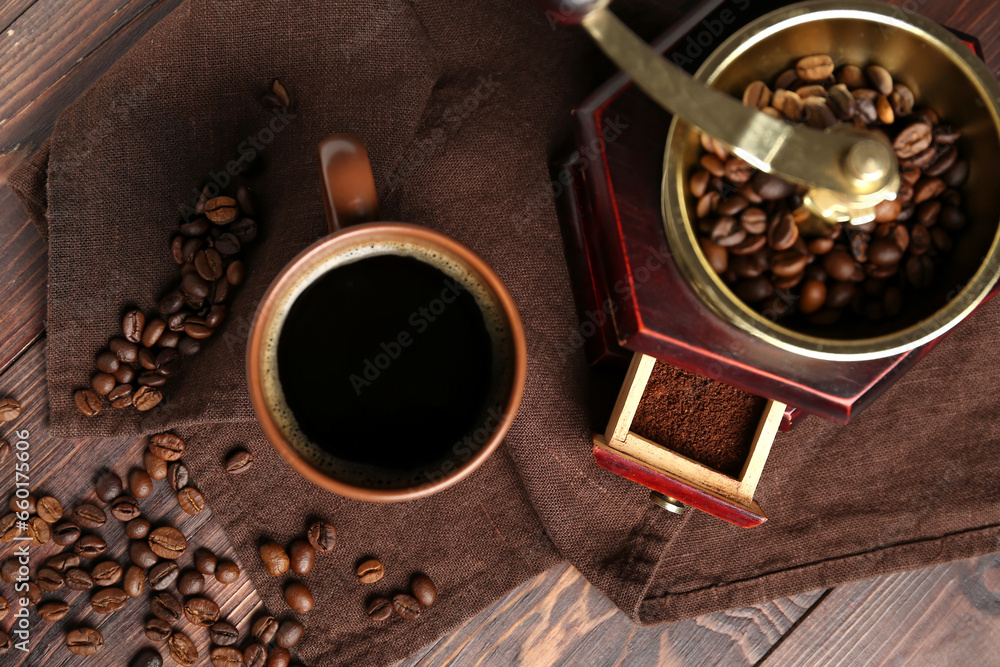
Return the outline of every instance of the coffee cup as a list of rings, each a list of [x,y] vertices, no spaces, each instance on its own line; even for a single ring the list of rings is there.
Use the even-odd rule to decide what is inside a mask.
[[[359,500],[389,502],[421,498],[452,486],[475,471],[501,443],[518,410],[526,377],[526,346],[522,323],[511,295],[495,272],[474,252],[450,237],[418,225],[379,221],[379,207],[367,152],[359,137],[339,133],[321,141],[318,148],[322,192],[330,234],[302,251],[277,275],[260,302],[251,327],[248,351],[248,380],[253,407],[265,435],[281,457],[308,480],[339,495]]]

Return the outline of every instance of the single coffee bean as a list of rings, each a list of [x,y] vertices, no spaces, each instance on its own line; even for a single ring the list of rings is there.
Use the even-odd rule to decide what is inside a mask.
[[[91,534],[81,535],[79,540],[74,545],[74,552],[81,557],[88,558],[93,558],[103,554],[107,547],[107,544],[104,539],[96,535]]]
[[[153,492],[153,481],[150,475],[146,471],[138,469],[133,469],[129,474],[129,490],[132,496],[139,499],[148,497]]]
[[[206,507],[205,499],[200,491],[193,487],[185,487],[178,492],[177,497],[178,503],[182,510],[190,515],[196,515],[201,513]]]
[[[14,513],[21,512],[27,512],[29,515],[37,513],[37,500],[35,496],[29,493],[26,497],[21,498],[14,494],[10,497],[8,504],[9,511]]]
[[[949,234],[941,227],[934,227],[930,232],[934,247],[943,253],[947,253],[951,251],[953,243]]]
[[[29,580],[27,583],[27,587],[26,591],[21,592],[22,597],[26,598],[28,602],[28,606],[35,606],[40,602],[43,595],[42,589],[38,586],[36,582]]]
[[[868,79],[876,90],[883,95],[890,95],[893,91],[893,79],[890,73],[883,67],[876,65],[870,65],[865,70]]]
[[[183,330],[184,324],[188,318],[193,314],[189,311],[183,310],[174,314],[173,314],[167,318],[168,328],[171,332],[182,334]],[[181,334],[177,347],[180,348],[180,340],[184,340]]]
[[[821,54],[802,58],[796,64],[796,73],[799,79],[805,82],[818,82],[823,81],[832,75],[834,71],[834,64],[832,59],[829,55]]]
[[[152,612],[156,617],[168,622],[173,623],[181,619],[183,608],[180,602],[170,593],[165,591],[161,591],[153,595],[150,603],[150,607]]]
[[[194,263],[199,276],[209,282],[217,280],[222,277],[224,268],[222,257],[216,249],[212,248],[208,248],[200,251],[196,257]]]
[[[304,614],[312,610],[314,603],[314,599],[310,590],[302,582],[292,582],[287,584],[284,590],[284,598],[291,609],[297,613]]]
[[[109,345],[109,350],[114,353],[121,363],[132,363],[136,362],[139,348],[137,344],[122,338],[117,337],[110,340]]]
[[[325,521],[317,520],[312,523],[307,532],[307,537],[309,542],[317,551],[324,552],[332,551],[336,544],[336,530],[333,525]]]
[[[26,534],[34,545],[39,546],[43,545],[49,542],[51,538],[51,530],[48,523],[38,516],[34,516],[28,520]]]
[[[894,149],[898,157],[903,160],[913,157],[929,148],[933,138],[931,125],[922,122],[918,122],[910,125],[900,132],[893,144]]]
[[[238,214],[237,203],[235,199],[225,196],[220,196],[208,200],[205,205],[205,216],[211,221],[216,224],[223,225],[228,224],[234,221]]]
[[[161,375],[169,377],[175,374],[180,370],[181,364],[181,356],[175,349],[167,348],[160,351],[155,358],[155,371]]]
[[[946,183],[942,179],[930,178],[922,178],[914,187],[914,195],[913,202],[918,205],[943,193],[947,187]]]
[[[101,405],[100,396],[94,391],[87,389],[79,390],[74,393],[74,401],[77,408],[84,416],[91,417],[98,415],[101,411]]]
[[[916,288],[921,289],[929,286],[933,281],[934,271],[933,260],[925,255],[916,255],[908,258],[905,267],[905,274],[908,282]]]
[[[178,592],[185,596],[190,596],[199,594],[204,590],[205,584],[205,578],[200,572],[190,569],[182,571],[178,578],[177,583]]]
[[[215,572],[215,577],[222,584],[227,585],[236,581],[239,577],[241,572],[239,567],[235,562],[229,561],[222,561],[218,563]]]
[[[147,386],[142,386],[133,394],[133,405],[141,412],[147,411],[159,404],[162,400],[162,395],[160,391],[155,388]]]
[[[95,484],[95,492],[99,499],[108,504],[123,493],[124,487],[123,482],[119,476],[113,472],[106,470],[100,473],[96,479]]]
[[[428,607],[434,604],[437,596],[437,589],[430,577],[422,574],[418,574],[411,580],[411,591],[414,597],[422,607]]]
[[[243,655],[239,650],[230,646],[217,646],[211,650],[210,660],[213,667],[241,667],[243,664]]]
[[[4,597],[0,595],[0,621],[4,620],[8,614],[10,609],[10,604],[8,600]]]
[[[145,591],[147,578],[145,570],[136,565],[132,565],[125,571],[123,588],[128,596],[134,598],[140,597]]]
[[[192,640],[186,635],[182,633],[176,632],[171,635],[167,641],[171,656],[181,665],[188,666],[195,664],[198,658],[198,652],[196,647]]]
[[[187,486],[189,481],[189,470],[183,462],[177,461],[169,464],[167,471],[167,480],[172,489],[179,491]]]
[[[158,310],[162,316],[166,317],[177,312],[183,308],[185,304],[184,296],[178,291],[174,290],[165,295],[159,302],[158,306]]]
[[[273,647],[269,649],[269,653],[267,658],[266,667],[289,667],[291,660],[291,655],[289,651],[282,647]]]
[[[142,335],[145,324],[145,314],[140,310],[134,309],[127,312],[123,319],[123,333],[126,340],[133,343],[140,343],[142,339]]]
[[[302,576],[309,574],[312,570],[315,564],[316,552],[315,548],[306,541],[301,539],[296,539],[291,542],[288,549],[288,554],[290,562],[290,569],[296,574]]]
[[[215,574],[216,569],[218,562],[217,556],[209,550],[204,548],[200,548],[195,551],[194,560],[195,567],[202,575],[211,576]]]
[[[168,526],[164,526],[154,530],[149,534],[148,543],[151,550],[158,556],[167,559],[173,560],[181,557],[187,551],[187,541],[183,534],[175,528]]]
[[[177,580],[180,570],[179,566],[174,561],[165,561],[159,563],[152,568],[149,573],[149,584],[151,589],[159,591],[165,590]]]
[[[927,252],[932,247],[932,240],[929,232],[927,228],[920,225],[914,225],[910,231],[910,236],[909,253],[912,255],[921,255]]]
[[[100,632],[88,627],[81,627],[73,630],[69,631],[66,637],[66,646],[71,653],[82,656],[90,656],[95,655],[100,652],[104,645],[104,639]]]
[[[0,423],[5,423],[17,419],[21,411],[21,405],[16,399],[9,397],[0,398]]]
[[[113,408],[118,409],[123,409],[132,406],[133,386],[127,383],[117,385],[107,396]]]
[[[226,280],[229,285],[236,286],[241,285],[245,277],[245,268],[242,260],[235,260],[226,268]]]
[[[208,598],[196,597],[187,601],[184,607],[184,613],[186,617],[192,624],[203,627],[208,627],[219,621],[220,610],[217,604]]]
[[[231,224],[228,231],[236,236],[240,243],[244,245],[254,240],[257,234],[257,226],[254,220],[250,218],[242,218]]]
[[[108,395],[115,386],[116,380],[113,375],[106,373],[97,373],[92,377],[91,384],[91,388],[99,395],[104,396]]]
[[[359,565],[356,572],[358,578],[361,583],[368,584],[375,583],[381,580],[385,574],[385,567],[383,563],[376,559],[369,559]]]
[[[157,387],[157,388],[165,386],[167,381],[167,377],[159,373],[150,371],[140,375],[137,382],[141,387]]]
[[[144,633],[146,637],[152,641],[165,641],[172,635],[172,629],[169,623],[159,618],[149,619],[144,628]]]
[[[90,590],[96,584],[91,576],[85,570],[75,567],[68,570],[64,576],[67,588],[78,591]]]
[[[135,540],[130,543],[129,550],[130,559],[136,565],[145,569],[150,568],[158,562],[158,556],[150,547],[147,541],[141,540]]]
[[[255,215],[255,196],[252,190],[247,185],[240,185],[237,190],[237,195],[236,197],[239,209],[243,213],[247,215]],[[291,106],[289,103],[284,106]]]
[[[239,253],[241,249],[241,244],[237,237],[231,233],[222,233],[215,241],[215,248],[222,257],[230,257]]]
[[[113,517],[122,522],[127,522],[137,517],[141,514],[141,510],[135,497],[125,494],[113,500],[110,506],[110,511]]]
[[[43,591],[50,592],[55,592],[63,588],[65,584],[65,578],[61,573],[51,568],[46,567],[39,570],[36,576],[36,582]]]
[[[97,614],[107,614],[119,611],[125,607],[128,600],[128,596],[122,589],[113,587],[100,589],[91,599],[91,607]]]
[[[244,449],[233,452],[227,459],[225,465],[226,472],[230,474],[243,474],[249,470],[253,461],[253,457],[251,453]]]
[[[106,350],[98,354],[96,360],[96,366],[100,371],[111,374],[115,373],[118,369],[120,365],[120,361],[114,353]]]
[[[209,630],[211,642],[219,646],[230,646],[238,642],[239,638],[239,631],[234,625],[226,621],[219,621],[212,625]]]
[[[892,238],[881,238],[874,241],[869,248],[868,257],[871,262],[879,266],[893,266],[898,264],[902,258],[902,251]]]
[[[0,541],[7,543],[13,542],[18,537],[22,534],[23,530],[16,514],[11,513],[0,518]]]
[[[149,451],[146,451],[143,456],[144,466],[151,479],[156,480],[164,479],[167,475],[168,467],[168,462]]]
[[[875,104],[878,118],[883,124],[890,125],[895,122],[895,114],[886,95],[879,95],[876,99]]]
[[[406,620],[415,620],[419,618],[421,612],[421,608],[419,602],[411,596],[406,594],[396,594],[392,600],[392,608],[398,615]]]
[[[208,230],[210,223],[204,218],[200,217],[184,223],[180,225],[178,229],[182,235],[190,237],[199,237],[205,234]]]
[[[376,598],[369,603],[365,610],[371,620],[376,623],[389,620],[392,615],[392,602],[384,598]]]
[[[189,336],[185,335],[180,338],[177,348],[178,352],[183,356],[193,356],[198,354],[201,350],[202,345],[200,341],[192,338]]]
[[[255,621],[251,627],[251,635],[259,642],[265,644],[270,643],[277,633],[279,626],[278,620],[268,614]]]
[[[795,186],[783,180],[776,176],[762,172],[758,172],[751,181],[752,187],[760,196],[766,200],[774,200],[783,199],[793,194],[795,190]]]
[[[51,557],[44,562],[44,567],[49,568],[64,574],[72,568],[80,567],[81,561],[81,557],[77,554],[70,552],[61,552]]]
[[[62,620],[68,613],[69,609],[69,605],[62,601],[57,600],[45,602],[39,605],[37,609],[37,613],[42,620],[49,622],[56,622]]]
[[[215,304],[210,308],[209,312],[205,317],[205,325],[214,329],[221,325],[224,320],[227,313],[227,309],[225,305],[221,304]]]
[[[92,573],[93,578],[96,584],[100,586],[111,586],[118,582],[122,576],[122,568],[116,561],[103,561],[94,566]]]
[[[140,365],[148,371],[154,371],[156,368],[156,357],[154,352],[150,349],[146,348],[142,348],[140,351],[138,356]]]
[[[247,667],[266,667],[267,653],[267,649],[263,644],[257,643],[253,643],[245,648],[243,654],[243,664]]]
[[[181,265],[185,263],[183,256],[183,245],[185,241],[185,236],[178,234],[173,237],[171,241],[171,256],[177,265]]]
[[[228,280],[218,280],[213,283],[210,292],[208,299],[210,303],[217,304],[222,304],[226,302],[231,291],[231,286]]]
[[[201,318],[191,317],[185,323],[184,333],[189,337],[198,340],[203,340],[211,336],[214,332],[212,328]]]
[[[287,618],[281,621],[274,639],[278,646],[286,649],[291,648],[299,642],[305,630],[304,625],[295,619]]]
[[[80,538],[81,532],[80,527],[69,521],[63,521],[52,527],[52,540],[57,544],[61,546],[67,546],[73,544]]]
[[[261,559],[267,571],[273,576],[279,576],[288,571],[290,564],[290,560],[288,555],[280,544],[272,541],[267,541],[260,546],[259,553]]]
[[[180,341],[181,336],[179,333],[172,331],[166,331],[160,338],[157,343],[159,347],[164,348],[175,349]],[[160,370],[161,374],[163,371],[161,368]]]
[[[0,576],[6,583],[13,583],[18,580],[20,565],[18,562],[17,558],[13,557],[4,561],[2,566],[0,566]],[[27,574],[27,569],[25,572],[25,577]]]
[[[94,529],[100,528],[106,523],[107,517],[104,511],[97,506],[91,503],[82,503],[75,508],[73,516],[75,523],[85,528]]]
[[[744,91],[742,104],[760,109],[766,108],[770,103],[772,92],[765,82],[760,80],[752,82]]]
[[[699,242],[706,259],[712,268],[719,274],[725,273],[729,264],[729,254],[727,249],[717,244],[706,238],[700,238]]]
[[[149,447],[149,451],[155,455],[167,461],[175,461],[181,458],[185,449],[185,442],[179,437],[171,433],[162,433],[151,436]]]
[[[162,655],[154,649],[146,648],[139,652],[132,660],[129,664],[129,667],[162,667],[163,663]]]

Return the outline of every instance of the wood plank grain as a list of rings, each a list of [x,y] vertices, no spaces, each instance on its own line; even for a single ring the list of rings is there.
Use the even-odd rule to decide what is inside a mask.
[[[667,626],[639,627],[634,624],[570,565],[566,563],[526,583],[448,636],[396,665],[402,667],[509,665],[555,665],[599,667],[637,667],[651,665],[714,664],[737,665],[755,663],[794,623],[823,592],[818,591],[752,607],[713,614]]]
[[[997,664],[996,648],[1000,642],[1000,555],[995,554],[924,569],[840,586],[831,592],[773,652],[763,663],[768,667],[782,667],[792,665],[848,665],[873,664],[952,665]]]
[[[4,185],[0,187],[0,314],[0,371],[4,370],[33,342],[42,334],[45,319],[47,258],[46,247],[34,226],[8,186]]]
[[[2,32],[6,32],[14,21],[26,11],[36,0],[0,0],[0,28],[2,28]]]
[[[97,502],[92,482],[95,471],[107,467],[124,478],[132,468],[141,466],[146,439],[53,439],[47,432],[47,408],[44,384],[44,340],[34,344],[0,379],[0,396],[15,396],[24,407],[18,420],[0,427],[0,435],[14,443],[14,433],[28,430],[30,491],[37,496],[54,495],[68,511],[79,501]],[[66,619],[55,624],[42,621],[34,610],[29,611],[29,654],[14,650],[3,658],[2,665],[42,666],[79,665],[83,660],[67,651],[63,640],[68,629],[84,623],[105,634],[106,647],[86,664],[98,665],[125,665],[141,648],[151,645],[141,630],[149,614],[148,595],[129,601],[124,610],[105,616],[96,615],[88,606],[92,593],[64,590],[45,594],[42,600],[61,599],[72,607]],[[191,567],[195,547],[209,547],[222,558],[236,559],[236,554],[210,509],[196,516],[188,516],[179,507],[174,493],[163,479],[155,483],[154,493],[139,502],[144,515],[156,525],[174,525],[189,538],[189,550],[178,562],[182,568]],[[239,627],[243,640],[248,636],[250,623],[263,606],[249,578],[242,574],[238,581],[225,587],[212,578],[203,593],[221,606],[223,617]],[[127,539],[122,524],[109,516],[107,525],[97,531],[110,545],[105,555],[92,561],[85,558],[83,567],[89,570],[96,561],[112,559],[127,567]],[[208,630],[183,621],[174,625],[194,641],[202,658],[198,664],[207,664],[209,643]],[[63,549],[52,542],[30,550],[32,576],[46,559]],[[5,493],[15,487],[12,459],[0,467],[0,487]],[[0,583],[0,594],[12,601],[12,613],[16,607],[13,584]],[[0,544],[0,561],[10,557],[18,544]],[[0,625],[9,632],[15,618],[10,614]],[[7,503],[6,494],[0,501]]]
[[[83,2],[68,0],[38,0],[0,38],[0,76],[0,89],[14,91],[9,98],[0,100],[0,181],[37,149],[51,133],[57,116],[76,99],[151,28],[178,5],[182,0],[90,0]]]

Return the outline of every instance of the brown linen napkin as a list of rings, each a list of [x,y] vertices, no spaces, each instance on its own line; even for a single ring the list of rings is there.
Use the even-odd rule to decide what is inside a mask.
[[[1000,317],[1000,305],[986,307],[849,428],[811,420],[777,440],[756,496],[771,518],[763,527],[744,532],[696,512],[678,520],[648,502],[646,490],[596,467],[590,452],[590,424],[607,418],[585,410],[587,374],[579,352],[567,352],[577,328],[545,162],[568,128],[567,113],[609,70],[578,31],[556,30],[528,3],[399,2],[386,3],[189,0],[160,24],[60,118],[48,149],[10,178],[12,186],[49,239],[49,384],[53,430],[61,435],[146,433],[171,427],[190,441],[192,470],[272,611],[284,611],[277,583],[259,567],[254,547],[260,535],[286,541],[314,514],[330,517],[340,528],[341,544],[306,580],[319,597],[301,653],[308,664],[382,664],[397,659],[459,623],[562,555],[631,616],[642,622],[663,622],[900,569],[996,550],[1000,472],[995,454],[999,400],[991,373],[1000,357],[992,338]],[[355,131],[368,142],[386,218],[423,224],[453,235],[482,255],[509,285],[526,324],[529,353],[528,383],[521,412],[503,447],[473,478],[429,500],[386,506],[346,501],[307,485],[276,457],[252,420],[243,371],[247,327],[262,291],[288,259],[324,232],[313,146],[333,131]],[[168,402],[144,416],[121,412],[88,422],[74,410],[70,392],[88,381],[94,353],[118,328],[121,309],[132,302],[149,309],[174,270],[167,247],[179,210],[202,180],[224,169],[240,142],[263,129],[272,117],[252,99],[277,75],[299,96],[298,114],[261,151],[252,183],[264,201],[263,230],[248,258],[249,278],[236,299],[224,331],[168,389]],[[381,556],[393,573],[386,590],[403,586],[409,573],[423,569],[439,582],[441,599],[419,622],[373,629],[360,614],[366,593],[353,580],[351,566],[369,554]],[[623,2],[615,8],[651,38],[696,3]],[[251,447],[258,459],[257,477],[229,478],[221,471],[221,458],[236,443]]]

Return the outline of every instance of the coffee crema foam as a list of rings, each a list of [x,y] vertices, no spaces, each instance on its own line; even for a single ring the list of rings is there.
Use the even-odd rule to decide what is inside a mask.
[[[408,257],[424,262],[460,284],[474,299],[479,308],[492,343],[492,377],[487,399],[469,434],[482,430],[482,425],[504,412],[513,374],[513,345],[504,309],[492,291],[475,277],[464,263],[443,251],[404,242],[370,240],[345,248],[336,248],[320,256],[298,272],[298,277],[280,296],[264,331],[261,350],[261,378],[264,397],[272,418],[286,440],[311,466],[340,481],[351,485],[379,489],[412,488],[425,485],[455,471],[466,463],[454,446],[448,450],[451,454],[417,469],[404,472],[348,461],[334,456],[312,440],[304,433],[287,402],[279,377],[278,350],[281,332],[291,308],[303,291],[324,274],[343,266],[367,259],[385,255]],[[485,442],[476,442],[478,452],[494,434],[492,430]]]

